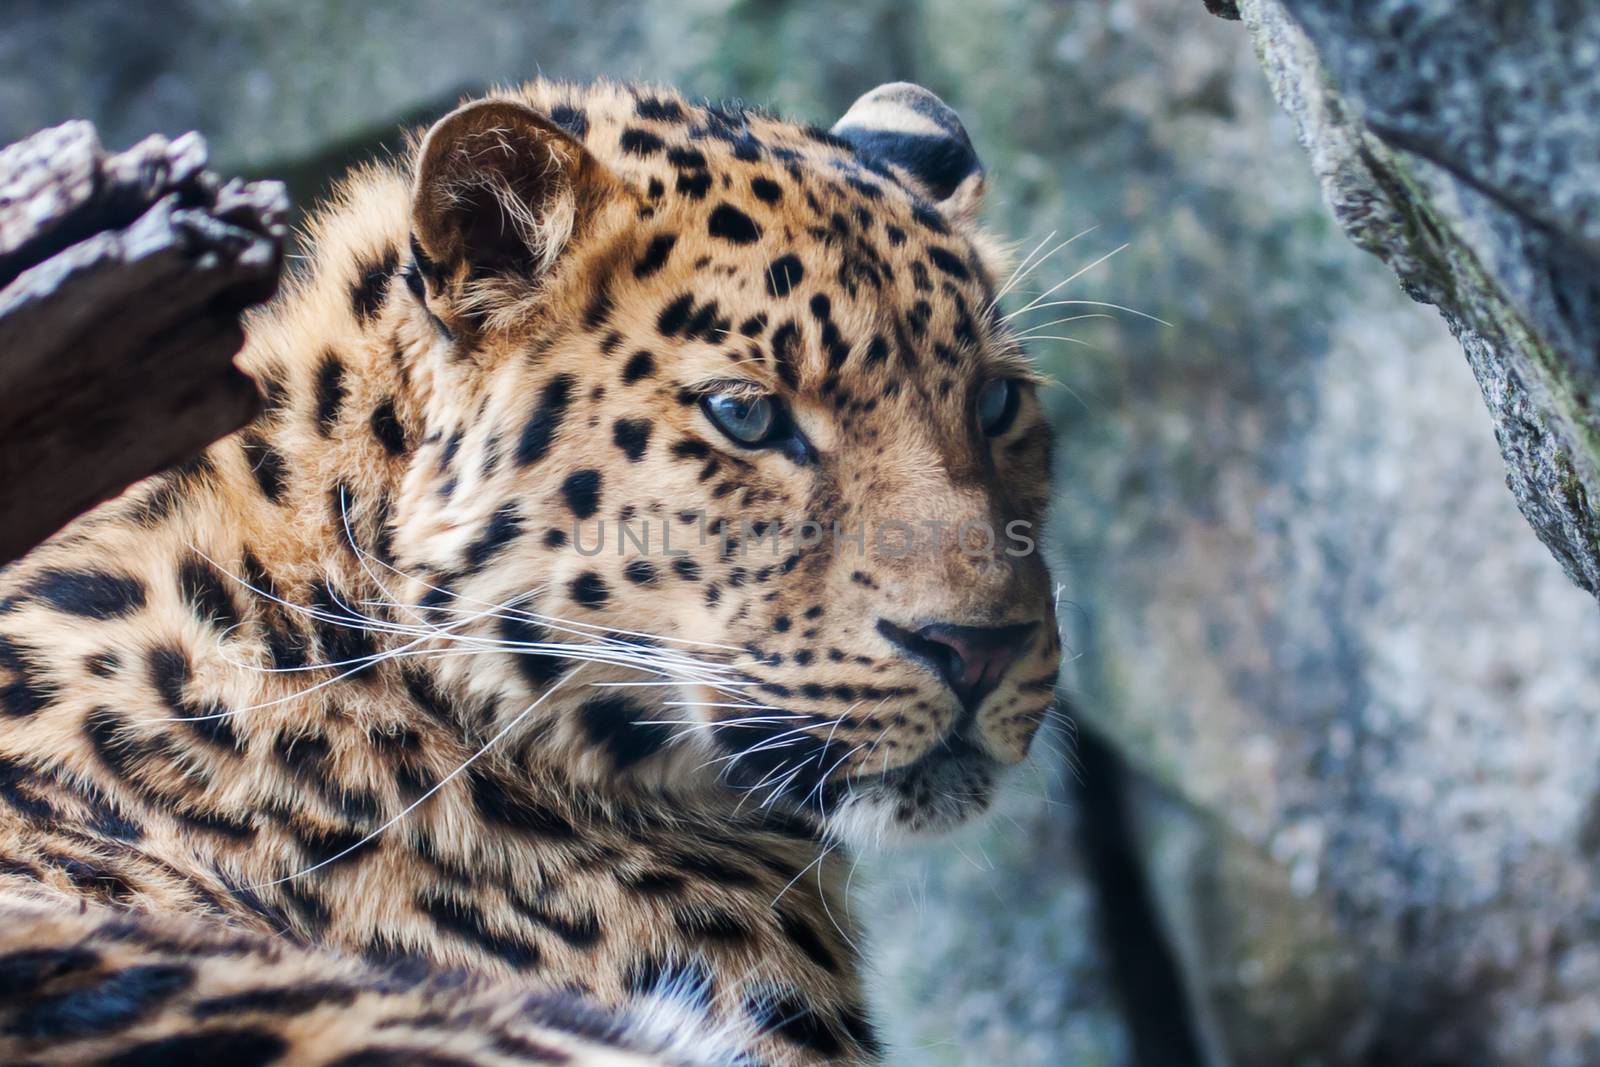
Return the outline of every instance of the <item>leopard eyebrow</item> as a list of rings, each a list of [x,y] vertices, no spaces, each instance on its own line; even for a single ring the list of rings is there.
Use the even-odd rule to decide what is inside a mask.
[[[1028,385],[1039,386],[1047,384],[1054,379],[1043,373],[1031,362],[1021,359],[1003,357],[994,360],[991,366],[992,376],[1009,378]]]
[[[737,378],[720,375],[691,379],[683,383],[681,389],[702,396],[717,393],[732,393],[738,395],[768,397],[777,396],[777,390],[762,382],[749,378]]]
[[[1042,385],[1051,379],[1042,373],[1026,354],[1025,339],[1008,332],[995,339],[994,346],[982,361],[982,366],[991,377],[1009,377],[1032,385]]]

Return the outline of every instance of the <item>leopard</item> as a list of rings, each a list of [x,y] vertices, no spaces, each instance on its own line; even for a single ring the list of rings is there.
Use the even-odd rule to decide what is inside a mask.
[[[887,1052],[868,1004],[866,937],[848,901],[852,859],[885,841],[938,836],[981,816],[1051,714],[1062,655],[1048,568],[1037,546],[1049,499],[1051,434],[1038,372],[999,308],[1013,245],[980,222],[988,176],[957,113],[929,89],[899,81],[866,92],[829,128],[651,85],[537,81],[468,98],[389,157],[357,165],[311,216],[279,294],[249,317],[237,365],[258,383],[261,413],[243,429],[96,507],[0,573],[0,1061],[45,1064],[719,1064],[774,1067],[879,1064]]]

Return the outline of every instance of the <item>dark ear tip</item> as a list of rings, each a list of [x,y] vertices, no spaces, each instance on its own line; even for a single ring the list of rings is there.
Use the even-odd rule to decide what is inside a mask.
[[[862,121],[873,111],[881,108],[884,112],[897,111],[918,116],[970,149],[970,140],[957,113],[936,94],[924,87],[914,83],[901,81],[883,84],[861,95],[835,126],[835,133],[842,127],[867,124]],[[852,115],[857,117],[852,124]]]
[[[901,167],[926,187],[935,200],[946,200],[969,176],[983,174],[983,167],[956,112],[932,91],[908,81],[883,84],[862,95],[834,125],[831,132],[850,143],[863,156]]]

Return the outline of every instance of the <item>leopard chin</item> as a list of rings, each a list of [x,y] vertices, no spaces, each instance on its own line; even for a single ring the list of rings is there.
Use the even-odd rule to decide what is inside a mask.
[[[962,828],[987,814],[1008,767],[963,738],[957,737],[943,742],[913,763],[884,773],[849,779],[836,788],[832,810],[822,812],[823,827],[830,836],[855,848],[873,848],[939,836]]]

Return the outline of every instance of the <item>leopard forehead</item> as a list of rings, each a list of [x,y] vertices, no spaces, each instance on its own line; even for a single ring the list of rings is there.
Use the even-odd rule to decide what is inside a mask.
[[[744,106],[693,105],[668,90],[606,89],[569,90],[541,84],[516,94],[553,119],[638,195],[623,234],[578,259],[560,285],[542,284],[536,298],[571,327],[591,335],[604,355],[616,355],[631,319],[678,360],[680,382],[725,375],[752,378],[769,387],[819,398],[847,417],[903,394],[924,403],[949,400],[978,373],[1030,374],[997,310],[992,269],[1004,260],[997,243],[969,220],[947,218],[916,183],[825,129],[788,122]]]

